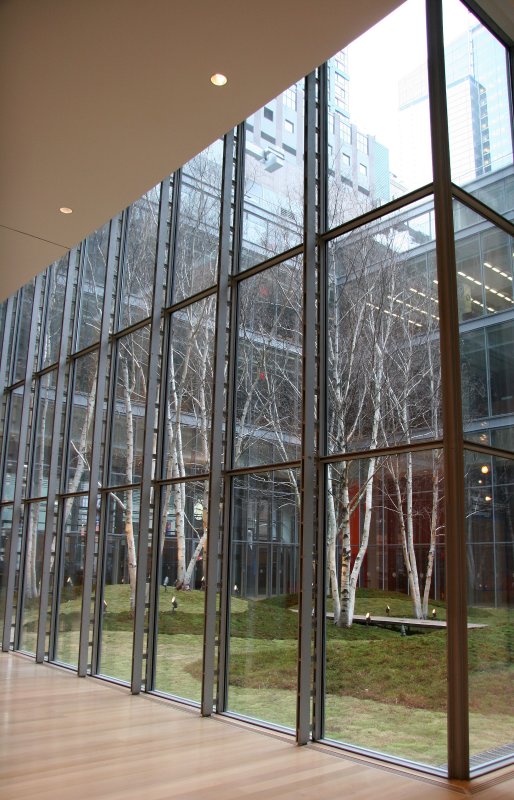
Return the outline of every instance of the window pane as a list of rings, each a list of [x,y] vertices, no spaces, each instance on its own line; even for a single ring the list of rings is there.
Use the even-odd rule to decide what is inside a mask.
[[[173,299],[174,303],[203,290],[215,283],[217,275],[221,197],[221,186],[223,155],[223,141],[219,140],[183,167],[180,194],[180,204],[177,241],[175,253],[173,280]]]
[[[303,179],[304,84],[302,80],[296,86],[297,108],[292,110],[287,92],[277,98],[264,109],[257,111],[246,123],[244,200],[242,245],[240,269],[243,270],[285,251],[301,242],[303,235]],[[293,123],[295,133],[288,133],[283,124],[283,119]]]
[[[463,421],[468,432],[473,430],[473,421],[487,416],[489,412],[488,395],[488,387],[485,336],[484,330],[466,332],[461,336],[460,343],[462,400]]]
[[[42,346],[41,364],[43,368],[58,361],[62,326],[64,301],[68,271],[68,255],[57,262],[47,270],[47,309],[46,326]]]
[[[4,506],[0,511],[0,636],[3,636],[3,629],[5,614],[6,594],[11,540],[12,536],[12,519],[13,511],[12,506]]]
[[[156,661],[155,689],[200,703],[202,679],[205,588],[205,563],[207,539],[209,485],[208,481],[194,481],[163,486],[161,497],[160,540],[160,570],[158,604],[158,627]]]
[[[27,366],[29,340],[33,308],[34,290],[34,282],[26,284],[20,291],[21,299],[18,303],[18,330],[16,344],[16,356],[13,379],[13,383],[25,378]]]
[[[299,259],[287,261],[240,283],[237,352],[237,387],[234,447],[234,466],[267,464],[299,459],[301,432],[300,426],[302,366],[302,263]]]
[[[376,223],[361,227],[329,243],[327,264],[328,275],[327,352],[328,413],[327,428],[329,453],[344,452],[412,442],[424,438],[438,438],[442,430],[440,387],[439,319],[434,259],[433,212],[427,203],[409,211],[391,215]]]
[[[327,573],[325,737],[347,744],[438,767],[446,763],[446,627],[442,452],[435,451],[337,463],[327,468],[327,522],[326,545]]]
[[[462,322],[478,317],[494,315],[514,308],[513,285],[513,256],[514,242],[513,238],[470,210],[455,201],[454,206],[454,216],[456,232],[456,250],[459,314]]]
[[[2,500],[13,500],[14,496],[18,458],[22,406],[23,402],[23,389],[19,388],[9,393],[7,403],[8,422],[6,428],[6,449],[4,473],[4,478],[2,484]]]
[[[449,0],[444,4],[445,50],[449,131],[452,180],[500,212],[513,208],[508,202],[508,183],[513,172],[511,117],[509,105],[507,50],[458,0]]]
[[[103,588],[101,614],[101,640],[98,672],[130,683],[131,675],[133,632],[133,624],[137,567],[137,543],[139,526],[140,490],[128,490],[110,493],[107,499],[106,532],[104,550],[104,559]]]
[[[55,397],[56,371],[44,374],[39,381],[39,390],[37,398],[36,423],[30,494],[31,497],[41,497],[47,495],[49,478],[55,405]]]
[[[84,245],[84,257],[81,276],[79,304],[78,309],[77,337],[76,350],[80,350],[98,341],[100,334],[106,275],[110,222],[96,231],[87,238]],[[116,225],[118,220],[114,220],[112,224]]]
[[[512,661],[512,643],[514,636],[514,537],[513,530],[514,488],[514,461],[467,452],[465,456],[465,472],[468,584],[469,701],[470,705],[470,751],[472,767],[480,767],[501,757],[513,756],[514,696],[514,675]]]
[[[120,485],[136,483],[141,480],[144,439],[147,374],[150,331],[147,326],[118,340],[117,349],[117,372],[115,382],[115,391],[111,430],[109,485]]]
[[[20,649],[32,653],[36,653],[38,619],[39,615],[39,600],[42,572],[44,531],[46,518],[46,503],[34,503],[26,506],[25,515],[27,527],[26,536],[25,564],[23,586],[23,598],[22,617],[20,633]]]
[[[431,181],[431,151],[426,54],[425,9],[422,0],[408,0],[328,62],[328,111],[329,115],[328,136],[329,153],[328,166],[328,229]],[[380,68],[370,68],[370,53],[375,64]]]
[[[230,622],[230,654],[228,670],[228,709],[240,714],[291,728],[295,726],[296,706],[298,614],[299,558],[298,546],[299,474],[297,470],[285,470],[238,477],[233,480]]]
[[[213,367],[213,357],[216,297],[212,295],[173,314],[170,321],[171,331],[167,370],[168,378],[164,449],[165,453],[163,478],[168,479],[203,473],[209,470]]]
[[[66,487],[68,492],[76,492],[82,490],[87,490],[89,481],[90,460],[95,404],[98,356],[95,351],[79,358],[75,362],[72,378],[73,385],[69,395],[72,406],[70,416],[67,459],[67,472]]]
[[[82,600],[88,502],[87,495],[63,499],[63,518],[62,522],[63,534],[61,547],[59,573],[59,595],[57,615],[55,660],[77,667],[78,659],[81,609]]]
[[[127,210],[127,227],[125,244],[122,252],[120,308],[118,326],[118,331],[149,317],[151,313],[157,243],[157,235],[159,214],[160,184],[130,206]]]

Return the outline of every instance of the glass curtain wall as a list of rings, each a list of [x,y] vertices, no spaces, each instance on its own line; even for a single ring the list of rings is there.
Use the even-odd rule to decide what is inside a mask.
[[[409,0],[307,78],[293,85],[138,200],[1,306],[0,607],[4,646],[143,690],[295,733],[299,743],[309,738],[460,778],[513,760],[514,539],[513,504],[514,178],[508,44],[456,0],[437,1]],[[434,60],[445,61],[446,83],[427,63],[427,32]]]

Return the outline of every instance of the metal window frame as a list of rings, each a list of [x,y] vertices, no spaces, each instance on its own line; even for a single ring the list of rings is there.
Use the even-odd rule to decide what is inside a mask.
[[[454,230],[444,50],[442,0],[432,0],[426,4],[429,98],[431,128],[438,286],[440,326],[443,429],[443,453],[445,484],[445,526],[450,535],[446,535],[446,571],[448,700],[448,774],[450,778],[469,780],[468,658],[467,625],[467,611],[463,445],[459,341],[459,318],[457,302],[457,274]]]
[[[137,547],[137,562],[131,685],[132,695],[141,692],[143,676],[143,659],[148,656],[144,651],[145,619],[147,604],[146,598],[148,549],[151,534],[159,533],[159,526],[154,515],[152,532],[150,528],[155,412],[158,395],[158,371],[161,343],[161,324],[160,301],[164,279],[165,237],[167,226],[167,215],[169,200],[170,182],[169,178],[161,183],[160,192],[156,255],[152,301],[152,313],[149,342],[149,355],[147,365],[147,389],[145,403],[145,426],[143,446],[143,458],[140,489],[139,524]]]
[[[235,140],[233,130],[224,137],[221,195],[220,227],[213,375],[213,392],[210,455],[210,473],[208,519],[206,588],[205,597],[201,712],[203,716],[211,716],[214,706],[215,666],[217,639],[217,621],[218,575],[220,571],[220,544],[223,527],[223,515],[220,516],[220,502],[224,494],[223,449],[225,438],[223,427],[225,421],[225,379],[226,357],[229,336],[227,326],[230,308],[230,256],[232,180]]]
[[[12,528],[7,579],[2,649],[5,653],[10,649],[11,643],[12,621],[14,606],[14,597],[17,568],[17,561],[20,543],[22,548],[19,566],[19,572],[16,608],[16,620],[14,628],[13,649],[18,649],[20,637],[19,621],[21,614],[24,566],[23,557],[23,544],[20,540],[21,533],[20,528],[24,462],[27,449],[29,432],[29,415],[32,397],[31,388],[32,374],[34,361],[40,302],[44,278],[44,274],[39,274],[35,280],[28,344],[22,407],[20,418],[20,429],[15,489],[13,501],[13,509]],[[16,327],[19,327],[24,302],[20,302],[17,309],[18,318]],[[16,351],[12,360],[14,366],[16,360]]]
[[[246,124],[243,122],[237,127],[235,135],[234,167],[235,171],[233,186],[233,219],[232,260],[229,266],[228,286],[230,291],[230,302],[227,310],[228,324],[227,361],[225,382],[226,386],[225,448],[223,469],[224,477],[222,506],[223,510],[223,518],[221,522],[221,550],[220,577],[218,669],[215,689],[216,693],[216,712],[221,713],[226,712],[228,697],[228,670],[230,651],[230,610],[232,523],[232,484],[233,450],[235,426],[235,390],[236,384],[239,283],[234,278],[240,274],[240,254],[241,250],[244,194]],[[212,517],[210,523],[215,524]]]
[[[107,367],[110,347],[109,336],[116,255],[119,221],[117,216],[110,222],[109,239],[103,302],[101,329],[98,350],[97,377],[92,438],[92,444],[86,530],[86,539],[84,559],[84,572],[77,673],[83,678],[91,667],[88,662],[90,649],[91,606],[93,591],[98,486],[100,471],[101,447],[105,390],[107,379]],[[97,640],[94,634],[93,643]]]
[[[313,651],[312,645],[313,619],[312,615],[314,570],[313,563],[315,540],[314,520],[317,507],[317,401],[317,335],[319,330],[317,316],[317,235],[316,179],[317,173],[316,133],[316,72],[305,77],[305,121],[304,224],[303,305],[302,368],[302,439],[300,493],[300,581],[298,619],[298,666],[296,737],[297,745],[306,745],[310,738]]]
[[[77,263],[77,249],[70,251],[68,262],[68,270],[65,293],[55,392],[52,442],[51,449],[45,526],[43,544],[42,569],[36,652],[36,662],[41,663],[45,656],[49,598],[51,597],[53,606],[53,595],[59,588],[56,582],[56,560],[54,556],[53,571],[51,575],[52,546],[56,543],[57,533],[55,506],[58,488],[57,471],[61,445],[60,436],[62,420],[64,412],[63,407],[67,351],[71,319],[71,310]],[[50,634],[54,627],[54,619],[52,614],[50,620]],[[53,584],[50,590],[51,579]]]

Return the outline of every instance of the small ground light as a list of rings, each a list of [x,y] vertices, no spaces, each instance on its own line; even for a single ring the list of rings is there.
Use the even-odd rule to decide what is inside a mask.
[[[69,207],[63,207],[60,207],[59,211],[63,214],[66,215],[72,214],[73,213],[73,209]]]
[[[492,499],[492,497],[488,495],[485,496],[485,501],[488,502],[490,502]]]
[[[219,73],[216,73],[212,75],[210,79],[212,84],[220,87],[226,85],[227,81],[228,81],[227,77],[223,74]]]

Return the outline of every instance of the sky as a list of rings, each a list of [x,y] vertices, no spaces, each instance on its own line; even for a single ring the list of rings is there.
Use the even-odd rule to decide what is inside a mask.
[[[400,79],[427,60],[427,52],[425,26],[425,0],[408,0],[404,4],[348,47],[348,64],[350,79],[350,120],[366,133],[373,135],[390,150],[390,170],[401,177],[403,171],[399,129],[398,96],[398,83]],[[474,19],[458,0],[443,0],[445,40],[450,42],[468,29],[470,19]]]

